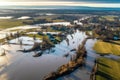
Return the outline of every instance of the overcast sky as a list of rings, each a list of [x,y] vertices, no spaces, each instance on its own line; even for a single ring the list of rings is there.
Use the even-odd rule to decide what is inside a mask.
[[[96,7],[119,7],[120,9],[120,0],[0,0],[0,6],[5,5],[33,5],[38,6],[36,5],[43,6],[54,6],[52,5],[57,6],[81,6]]]

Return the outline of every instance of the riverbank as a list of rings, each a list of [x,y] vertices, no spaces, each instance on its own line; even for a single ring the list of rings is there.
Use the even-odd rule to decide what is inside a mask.
[[[96,80],[95,75],[97,71],[98,66],[95,60],[95,63],[90,76],[90,80]]]

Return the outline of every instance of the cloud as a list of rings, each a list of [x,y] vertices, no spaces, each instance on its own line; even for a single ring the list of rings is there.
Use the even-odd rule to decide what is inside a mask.
[[[6,0],[6,3],[5,0],[3,0],[3,3],[2,0],[0,0],[0,6],[7,5],[18,5],[31,6],[31,5],[34,6],[81,6],[96,7],[115,7],[120,8],[120,0]]]
[[[68,1],[73,2],[86,2],[99,3],[120,3],[120,0],[7,0],[5,1],[14,2],[20,2],[18,1],[25,2],[32,2],[30,1],[35,2],[36,2],[47,1],[45,2],[50,1],[48,2],[53,1],[59,1],[70,2]]]
[[[65,1],[67,2],[62,1],[56,2],[57,1],[53,1],[49,2],[51,1],[44,2],[40,2],[36,1],[37,2],[4,2],[2,3],[1,1],[0,5],[15,5],[19,6],[17,5],[28,6],[82,6],[95,7],[119,7],[120,9],[120,3],[99,3],[85,2],[72,2],[68,1],[70,2]]]

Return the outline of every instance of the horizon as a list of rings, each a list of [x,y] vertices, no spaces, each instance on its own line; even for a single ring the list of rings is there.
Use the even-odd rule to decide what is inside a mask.
[[[0,9],[32,9],[45,10],[53,10],[51,9],[56,10],[54,9],[58,10],[56,9],[67,10],[115,10],[120,11],[120,8],[118,7],[96,7],[82,6],[56,6],[54,5],[48,6],[34,5],[35,6],[29,5],[30,6],[22,5],[8,5],[4,6],[0,6]]]
[[[90,0],[92,1],[88,0],[74,0],[76,1],[72,0],[63,0],[65,1],[61,0],[62,1],[58,0],[48,0],[50,1],[46,0],[42,1],[43,0],[35,0],[34,1],[32,0],[27,1],[29,0],[23,0],[25,1],[21,0],[21,2],[20,2],[17,0],[8,0],[4,1],[0,0],[0,7],[3,6],[78,6],[89,7],[93,7],[108,8],[120,8],[120,1],[108,0],[107,1],[103,0]]]

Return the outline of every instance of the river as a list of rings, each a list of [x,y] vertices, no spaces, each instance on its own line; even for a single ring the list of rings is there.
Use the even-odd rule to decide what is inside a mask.
[[[44,76],[51,72],[56,71],[58,67],[69,62],[71,55],[75,54],[75,51],[70,51],[73,49],[77,48],[81,43],[87,36],[85,33],[85,32],[80,31],[76,30],[78,31],[74,31],[74,33],[70,35],[67,35],[68,42],[67,40],[64,40],[60,43],[55,45],[50,51],[48,50],[46,50],[42,56],[36,58],[32,56],[36,53],[35,52],[31,52],[27,53],[19,52],[17,51],[21,49],[20,45],[11,44],[9,45],[2,45],[2,47],[6,49],[6,56],[1,56],[0,59],[0,80],[42,80]],[[85,60],[85,65],[79,69],[78,69],[69,75],[68,75],[64,77],[60,78],[60,80],[70,80],[71,77],[74,80],[89,80],[90,72],[94,64],[95,57],[97,56],[93,50],[92,49],[93,46],[96,41],[97,40],[89,39],[86,44],[87,54],[87,56]],[[23,44],[23,48],[29,48],[32,46],[24,45]],[[69,55],[68,57],[64,57],[64,55],[67,53],[69,53]]]

